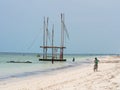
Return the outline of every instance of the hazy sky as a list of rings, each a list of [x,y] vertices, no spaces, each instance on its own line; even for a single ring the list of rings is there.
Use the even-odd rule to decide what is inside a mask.
[[[59,38],[60,30],[60,13],[64,13],[65,15],[65,22],[70,36],[70,40],[66,39],[66,43],[65,44],[67,48],[65,51],[67,53],[120,53],[120,0],[0,0],[0,52],[36,52],[41,53],[42,49],[38,48],[42,45],[43,29],[43,17],[45,16],[49,16],[50,21],[49,26],[50,33],[52,28],[52,24],[56,25],[55,26],[55,38],[56,36],[55,42],[56,46],[60,44],[56,41],[60,41],[60,36]]]

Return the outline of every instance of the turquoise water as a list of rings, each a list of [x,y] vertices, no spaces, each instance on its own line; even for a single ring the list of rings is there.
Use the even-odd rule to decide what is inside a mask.
[[[63,57],[67,59],[67,61],[65,62],[54,62],[54,64],[51,63],[53,62],[47,62],[39,61],[39,58],[41,57],[37,57],[37,54],[24,54],[8,53],[0,53],[0,80],[3,80],[8,79],[14,77],[20,78],[18,77],[20,77],[38,74],[44,74],[44,72],[51,71],[49,72],[59,69],[61,69],[73,66],[87,64],[91,63],[94,58],[97,55],[82,55],[72,54],[66,55]],[[30,61],[33,63],[5,63],[8,61]],[[72,62],[73,57],[75,57],[75,62]]]

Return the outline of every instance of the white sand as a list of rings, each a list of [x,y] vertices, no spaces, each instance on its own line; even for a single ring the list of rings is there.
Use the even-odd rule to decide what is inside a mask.
[[[11,81],[4,82],[0,82],[0,90],[120,90],[120,57],[109,57],[105,58],[101,58],[100,61],[102,63],[99,63],[99,70],[98,72],[94,72],[93,69],[93,64],[82,68],[79,66],[63,70],[60,70],[56,72],[58,73],[54,73],[43,76],[37,76],[25,78],[21,80],[17,79],[15,79],[10,82]]]

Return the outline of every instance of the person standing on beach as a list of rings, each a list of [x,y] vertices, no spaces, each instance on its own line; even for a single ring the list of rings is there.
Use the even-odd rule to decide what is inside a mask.
[[[99,60],[95,57],[94,64],[94,72],[97,71],[98,71],[98,64]]]
[[[74,62],[75,60],[74,56],[72,61]]]

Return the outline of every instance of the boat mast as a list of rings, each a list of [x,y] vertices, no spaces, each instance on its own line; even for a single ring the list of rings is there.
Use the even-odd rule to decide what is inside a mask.
[[[52,47],[54,47],[54,25],[53,23],[52,32]],[[52,48],[52,65],[54,61],[54,48]]]
[[[44,16],[44,20],[43,24],[44,22],[43,29],[43,59],[45,59],[45,47],[44,49],[45,45],[45,31],[46,27],[45,22],[45,18]]]
[[[64,22],[64,18],[63,20],[64,16],[64,15],[65,14],[61,13],[61,43],[60,54],[60,58],[62,61],[63,57],[63,53],[64,41],[64,24],[63,26]]]
[[[47,48],[48,40],[48,20],[49,18],[47,16],[47,20],[46,31],[46,46]],[[45,54],[46,52],[45,59],[47,59],[47,49],[46,47]]]

